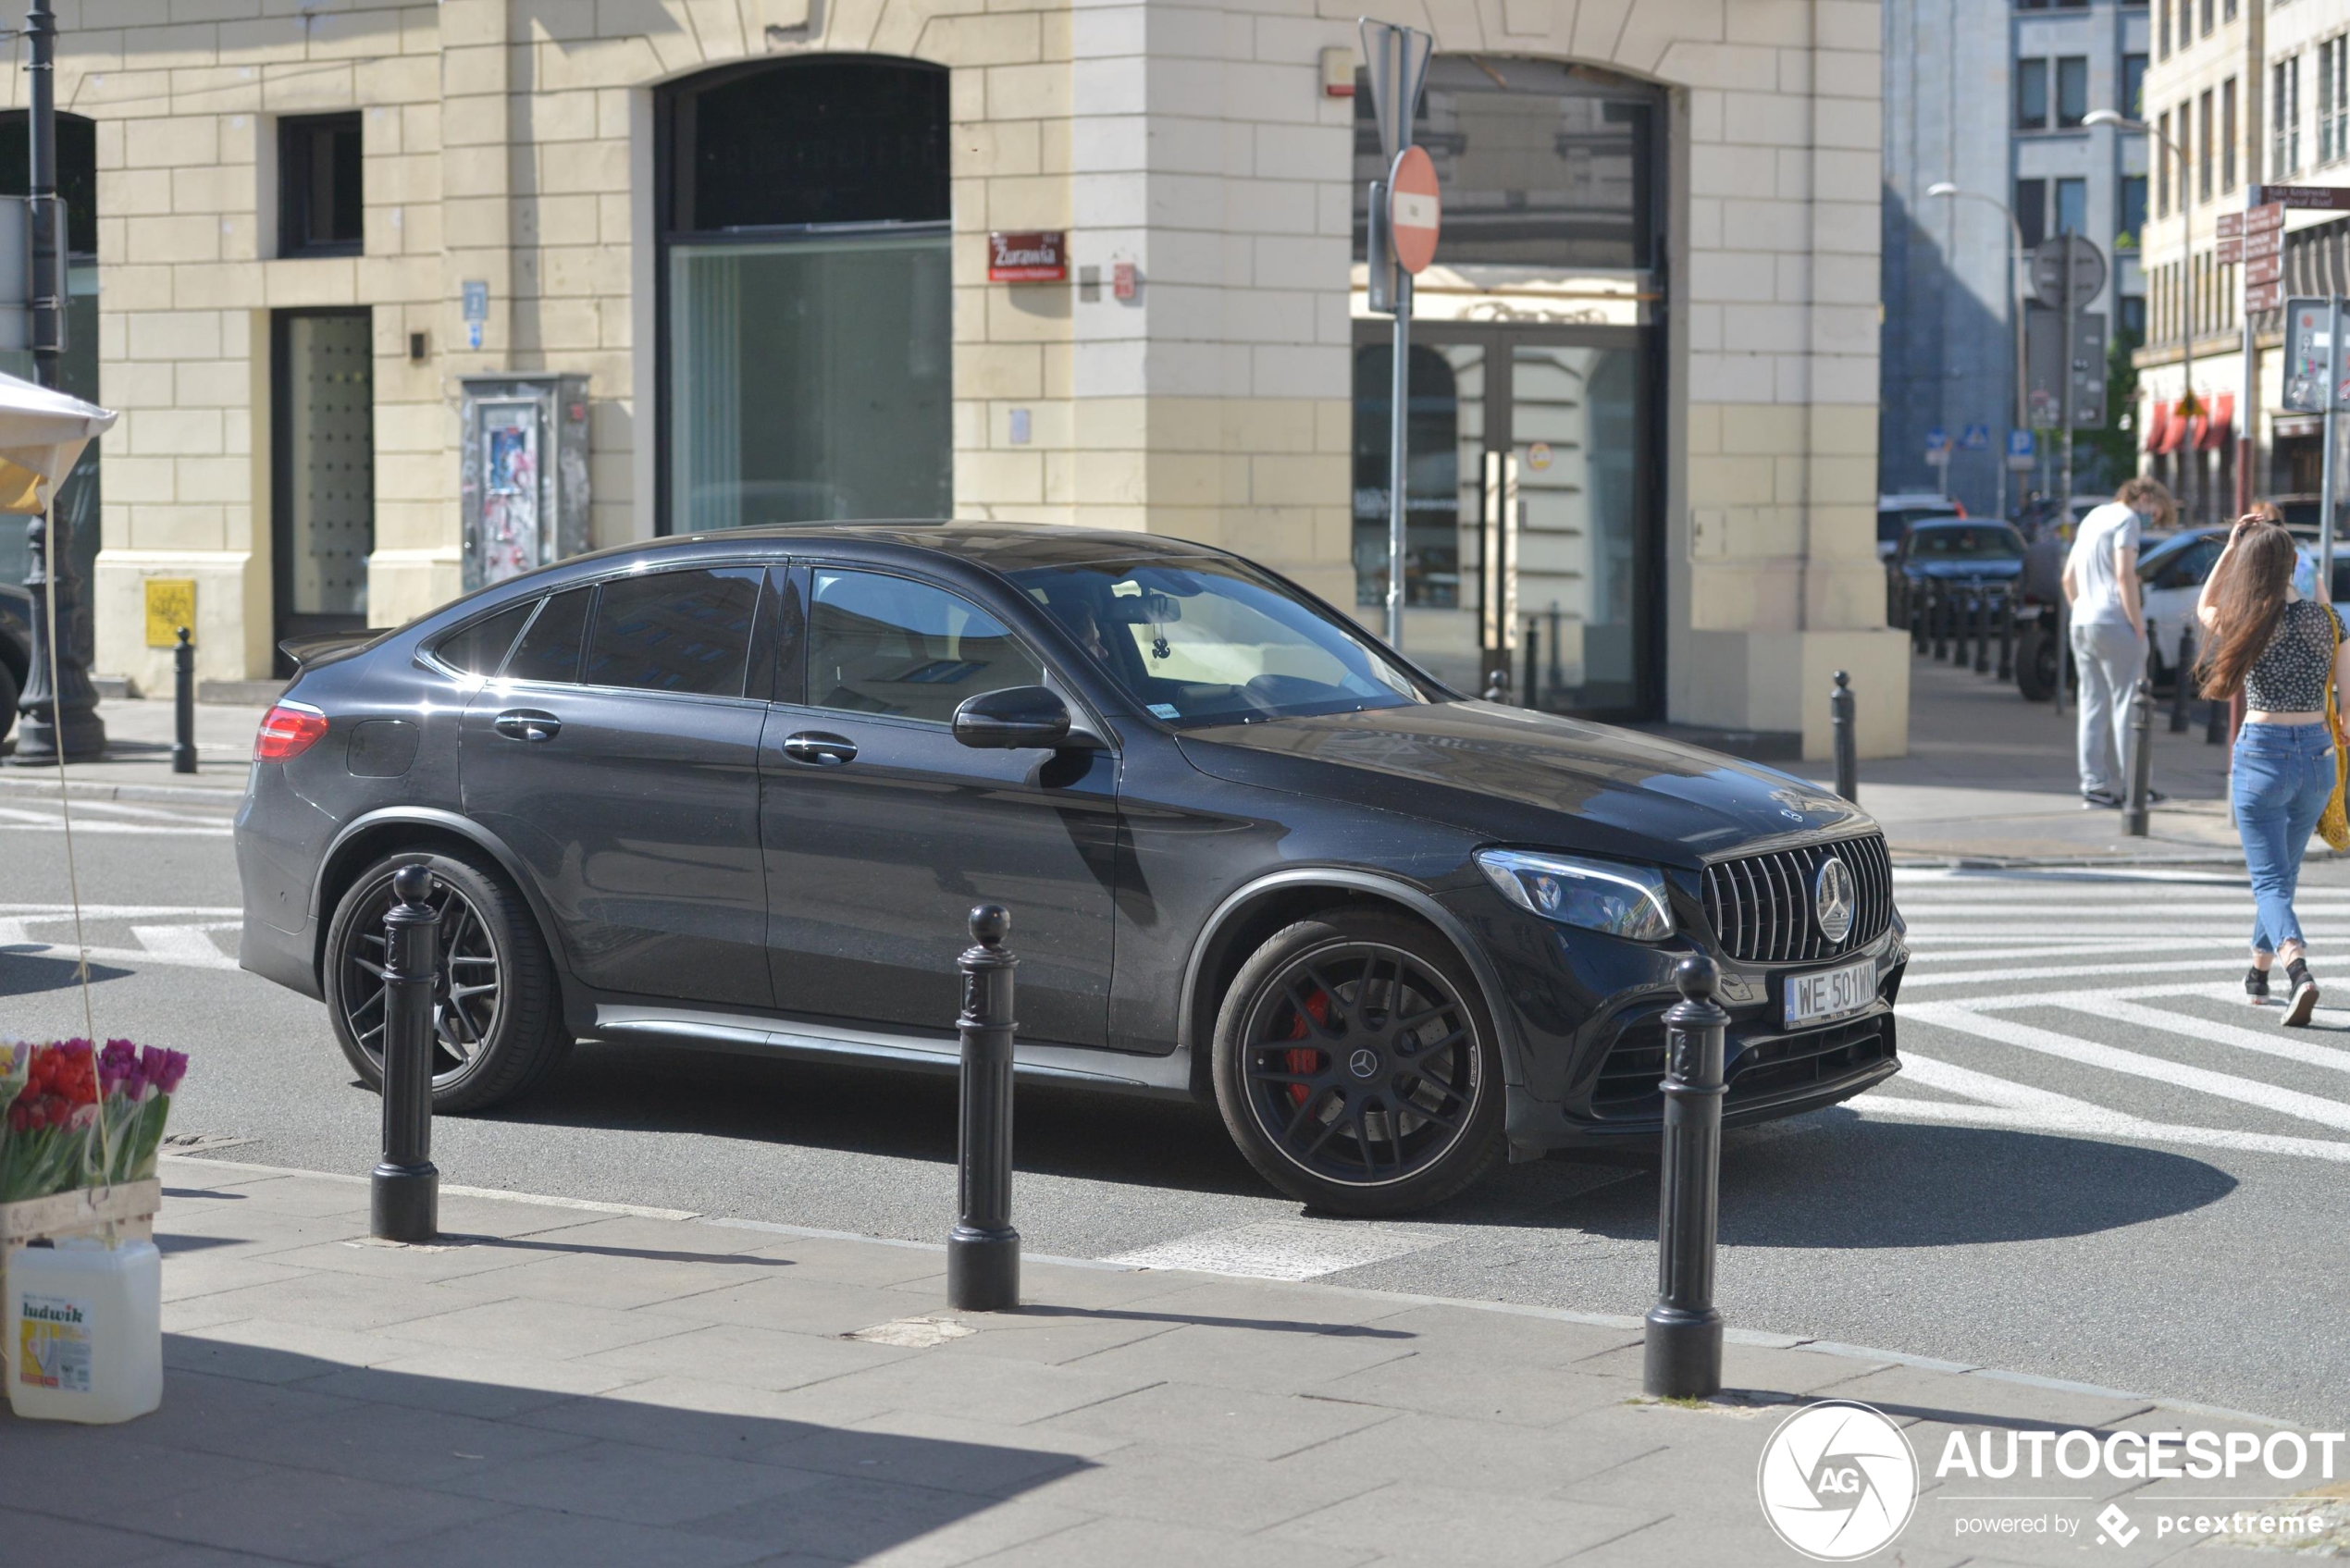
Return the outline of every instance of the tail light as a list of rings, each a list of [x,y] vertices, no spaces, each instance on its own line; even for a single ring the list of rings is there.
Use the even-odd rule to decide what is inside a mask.
[[[303,704],[280,701],[270,709],[259,725],[254,756],[256,761],[282,762],[299,756],[325,735],[329,722],[320,710]]]

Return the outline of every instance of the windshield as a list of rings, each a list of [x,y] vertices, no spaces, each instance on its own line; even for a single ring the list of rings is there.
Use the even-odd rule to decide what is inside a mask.
[[[1911,535],[1911,553],[1913,558],[1954,560],[2020,558],[2024,550],[2021,536],[2013,529],[1998,524],[1973,526],[1918,528]]]
[[[1214,723],[1352,711],[1427,703],[1438,697],[1342,623],[1238,562],[1212,559],[1141,559],[1032,569],[1009,574],[1012,581],[1042,606],[1133,698],[1159,719],[1177,723]]]

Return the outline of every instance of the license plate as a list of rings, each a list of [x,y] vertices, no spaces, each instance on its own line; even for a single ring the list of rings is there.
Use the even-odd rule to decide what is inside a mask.
[[[1875,961],[1865,959],[1841,968],[1792,977],[1786,980],[1785,1024],[1790,1028],[1841,1017],[1863,1009],[1874,1002],[1876,993]]]

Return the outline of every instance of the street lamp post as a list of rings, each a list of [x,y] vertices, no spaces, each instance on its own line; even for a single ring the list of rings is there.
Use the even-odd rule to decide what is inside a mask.
[[[2109,109],[2096,109],[2084,116],[2084,127],[2109,126],[2120,131],[2145,134],[2161,143],[2170,160],[2174,160],[2178,170],[2179,206],[2188,264],[2183,270],[2186,282],[2182,302],[2182,337],[2183,396],[2188,420],[2184,439],[2193,451],[2192,413],[2200,405],[2193,389],[2195,308],[2196,290],[2193,282],[2191,201],[2192,185],[2186,155],[2177,143],[2156,127]],[[2199,454],[2195,455],[2198,490],[2202,491]],[[2250,414],[2248,402],[2245,414],[2248,424]]]
[[[2028,377],[2024,312],[2022,305],[2020,292],[2026,267],[2021,226],[2008,204],[1982,192],[1967,191],[1948,180],[1929,185],[1926,194],[1932,198],[1974,200],[2000,211],[2010,227],[2012,244],[2008,303],[2013,330],[2015,368],[2014,417],[2013,429],[2028,428]],[[2006,500],[2009,471],[2003,454],[1999,474],[2000,515],[2009,515]]]
[[[49,482],[47,512],[27,523],[31,567],[26,586],[34,589],[32,653],[20,704],[17,752],[7,760],[18,766],[48,766],[103,754],[107,740],[80,644],[81,586],[71,559],[71,522],[55,503],[64,475]],[[31,234],[31,338],[36,381],[45,388],[58,388],[66,337],[65,212],[56,193],[55,80],[56,24],[50,0],[31,0],[26,27],[29,170],[28,218]]]

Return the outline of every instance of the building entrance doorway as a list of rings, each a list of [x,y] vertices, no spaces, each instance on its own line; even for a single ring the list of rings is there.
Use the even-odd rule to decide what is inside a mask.
[[[673,533],[835,519],[943,517],[952,511],[951,303],[946,71],[926,63],[875,57],[814,57],[730,68],[690,79],[664,92],[660,161],[664,175],[661,315],[664,439],[660,444],[662,530]]]
[[[280,310],[272,316],[273,588],[274,642],[315,634],[364,629],[367,623],[367,568],[374,543],[372,337],[370,311],[362,309]],[[278,673],[290,674],[292,665],[280,648],[276,655]]]
[[[1592,716],[1635,719],[1653,712],[1660,698],[1654,586],[1660,565],[1649,472],[1649,398],[1641,329],[1474,327],[1416,325],[1409,365],[1404,652],[1457,689],[1478,694],[1498,687],[1518,703]],[[1388,325],[1358,322],[1354,370],[1354,549],[1359,612],[1375,621],[1387,589],[1391,352]]]

